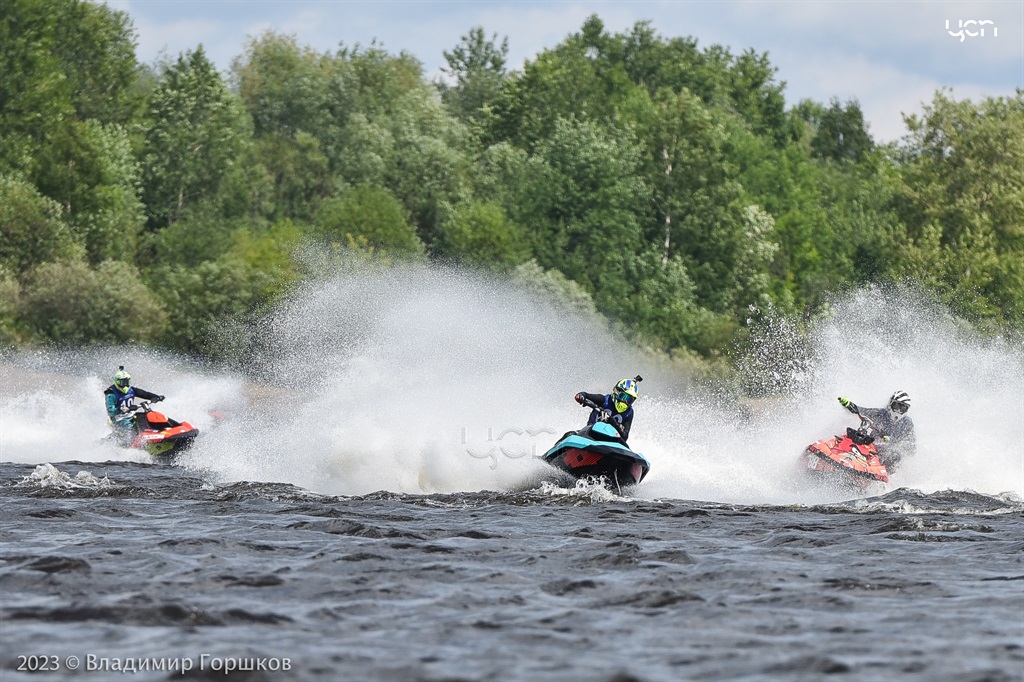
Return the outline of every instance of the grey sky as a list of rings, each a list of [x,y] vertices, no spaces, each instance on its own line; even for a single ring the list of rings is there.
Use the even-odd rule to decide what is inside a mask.
[[[511,68],[520,68],[524,61],[578,31],[586,18],[595,12],[612,32],[626,31],[638,20],[649,20],[662,36],[694,36],[702,47],[719,42],[737,53],[749,48],[768,53],[783,82],[788,106],[805,97],[826,103],[833,97],[859,99],[876,141],[896,140],[905,130],[900,113],[916,113],[940,86],[952,87],[957,98],[1009,94],[1024,86],[1024,0],[961,1],[735,0],[532,1],[464,0],[106,0],[111,7],[128,12],[138,30],[140,61],[151,62],[163,51],[174,56],[201,43],[220,69],[227,69],[244,48],[246,38],[271,30],[296,36],[300,42],[321,51],[334,51],[340,44],[367,44],[375,38],[391,52],[407,51],[423,62],[427,75],[435,78],[444,62],[442,51],[453,48],[474,25],[509,39]],[[976,36],[953,37],[968,20],[993,22],[964,26]]]

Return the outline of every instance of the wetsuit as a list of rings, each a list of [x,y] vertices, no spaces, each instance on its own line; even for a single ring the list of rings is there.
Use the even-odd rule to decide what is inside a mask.
[[[586,399],[607,411],[613,416],[609,420],[617,427],[621,434],[624,441],[628,439],[634,414],[634,411],[631,405],[624,413],[618,413],[615,408],[613,399],[611,394],[598,394],[583,392],[579,393]],[[592,425],[597,422],[601,412],[593,408],[587,424]]]
[[[893,419],[888,408],[860,408],[851,401],[847,408],[850,412],[859,413],[873,422],[876,437],[875,444],[881,461],[890,472],[894,471],[905,457],[913,456],[916,451],[916,440],[914,424],[910,416],[905,416],[899,421]]]

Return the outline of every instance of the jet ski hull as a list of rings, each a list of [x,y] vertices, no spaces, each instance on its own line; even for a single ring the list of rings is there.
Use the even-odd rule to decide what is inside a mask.
[[[833,482],[863,491],[875,484],[888,482],[889,478],[886,466],[880,462],[875,446],[871,443],[857,443],[848,435],[817,441],[806,448],[799,460],[799,466],[812,477],[823,482]]]
[[[642,455],[629,449],[610,425],[599,423],[577,431],[567,433],[542,457],[544,461],[578,479],[590,477],[603,479],[610,484],[622,487],[635,485],[641,482],[650,469],[650,464]]]

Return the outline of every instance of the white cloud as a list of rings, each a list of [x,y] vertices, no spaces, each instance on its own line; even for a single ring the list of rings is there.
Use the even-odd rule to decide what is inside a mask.
[[[863,55],[849,56],[836,52],[821,55],[815,60],[808,60],[798,52],[787,52],[780,56],[784,70],[790,77],[787,92],[791,105],[804,97],[827,103],[828,98],[822,98],[821,93],[828,93],[842,101],[857,99],[870,126],[870,133],[877,142],[895,141],[906,132],[902,115],[922,112],[922,103],[930,103],[936,91],[944,87],[952,87],[955,97],[976,99],[985,96],[1013,95],[1013,88],[1002,88],[967,82],[944,82],[869,59]]]

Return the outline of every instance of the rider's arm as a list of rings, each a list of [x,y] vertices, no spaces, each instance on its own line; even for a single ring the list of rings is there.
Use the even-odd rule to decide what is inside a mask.
[[[857,405],[844,396],[841,396],[839,399],[840,404],[846,409],[855,414],[857,413],[859,409]]]
[[[604,400],[605,396],[604,394],[598,394],[585,392],[581,392],[577,395],[582,395],[585,399],[598,405],[602,405]]]
[[[116,404],[116,399],[113,394],[108,392],[109,393],[105,393],[105,398],[106,410],[108,414],[108,417],[113,418],[119,414]]]
[[[137,387],[132,388],[136,397],[151,401],[155,401],[161,397],[159,395]]]

